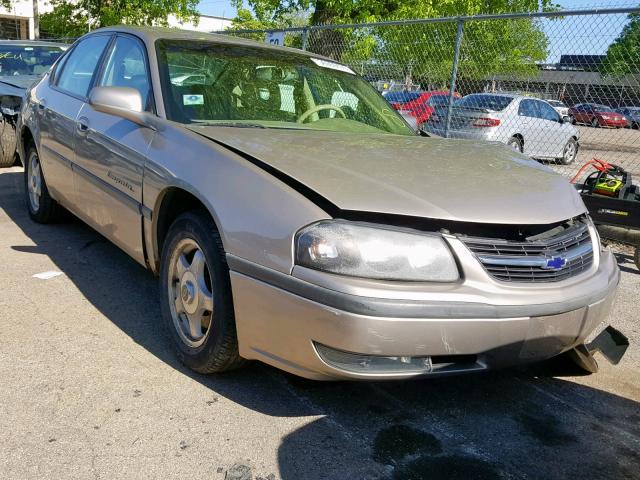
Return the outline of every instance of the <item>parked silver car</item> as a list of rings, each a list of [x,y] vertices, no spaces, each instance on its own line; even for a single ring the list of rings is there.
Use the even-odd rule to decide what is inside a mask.
[[[602,247],[581,198],[566,180],[518,153],[493,144],[419,137],[372,87],[348,67],[317,55],[229,37],[181,31],[121,27],[98,30],[79,39],[46,77],[30,90],[22,110],[19,149],[25,164],[26,201],[31,218],[40,223],[52,222],[64,206],[160,277],[161,312],[181,361],[198,372],[212,373],[237,367],[246,359],[260,360],[301,376],[317,379],[353,378],[386,379],[477,371],[549,358],[576,347],[607,317],[620,276],[613,254]]]
[[[575,161],[579,146],[579,131],[565,118],[561,117],[551,105],[545,101],[530,97],[507,94],[480,93],[468,95],[455,102],[451,115],[449,137],[502,142],[514,149],[536,159],[552,160],[564,164],[569,164]],[[445,135],[447,117],[446,107],[442,107],[432,114],[425,129],[429,133],[441,136]]]

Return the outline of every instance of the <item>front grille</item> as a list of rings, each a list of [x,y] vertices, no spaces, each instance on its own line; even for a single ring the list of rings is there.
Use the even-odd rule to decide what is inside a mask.
[[[509,282],[524,282],[531,283],[556,282],[573,277],[589,269],[593,263],[593,246],[588,227],[582,220],[561,228],[557,227],[550,236],[538,235],[533,239],[522,241],[513,241],[497,239],[468,237],[459,237],[476,256],[490,275],[499,280]]]

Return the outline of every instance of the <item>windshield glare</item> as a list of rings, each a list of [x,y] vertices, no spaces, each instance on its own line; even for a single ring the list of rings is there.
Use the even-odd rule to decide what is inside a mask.
[[[177,122],[233,125],[242,124],[272,128],[299,128],[351,132],[382,132],[415,136],[415,133],[372,86],[342,65],[293,53],[256,47],[178,40],[160,40],[156,44],[166,112],[169,119]]]
[[[47,72],[60,55],[67,49],[61,46],[41,46],[19,45],[0,45],[0,76],[29,75],[41,75]]]

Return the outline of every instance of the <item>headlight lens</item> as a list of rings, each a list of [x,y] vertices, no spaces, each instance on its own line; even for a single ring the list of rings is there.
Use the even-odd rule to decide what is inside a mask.
[[[459,280],[458,268],[451,252],[441,236],[434,234],[425,234],[394,230],[388,228],[336,220],[338,221],[324,221],[310,226],[299,232],[296,241],[296,263],[302,266],[348,276],[389,280],[450,282]]]

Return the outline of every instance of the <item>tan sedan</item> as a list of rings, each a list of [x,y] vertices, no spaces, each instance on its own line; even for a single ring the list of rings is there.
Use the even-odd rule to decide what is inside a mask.
[[[400,378],[477,371],[552,357],[579,345],[608,314],[620,274],[611,252],[602,248],[581,199],[566,180],[516,152],[495,145],[418,136],[368,83],[346,66],[318,55],[221,36],[166,30],[121,27],[98,30],[79,39],[46,76],[26,94],[19,129],[19,150],[24,162],[28,212],[36,222],[52,222],[64,206],[160,277],[162,313],[181,359],[192,369],[209,374],[237,367],[246,359],[257,359],[302,376],[318,379],[351,378]]]

